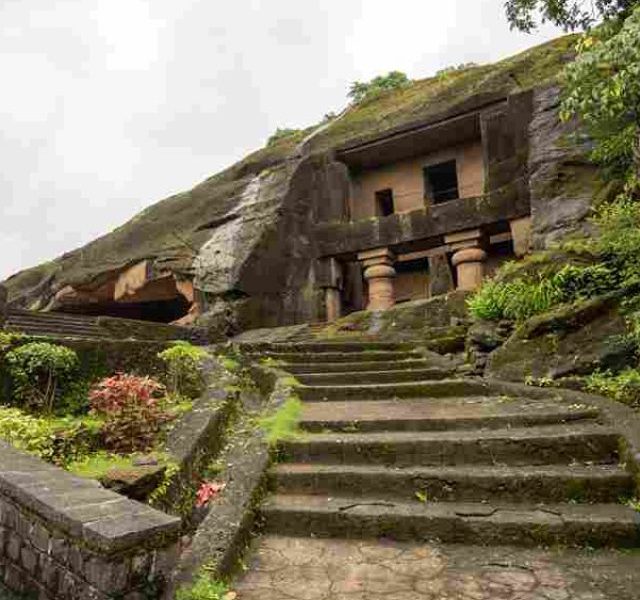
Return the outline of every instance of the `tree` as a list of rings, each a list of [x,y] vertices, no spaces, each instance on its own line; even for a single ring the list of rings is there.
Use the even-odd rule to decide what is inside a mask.
[[[383,76],[378,76],[368,82],[361,82],[357,81],[352,83],[348,95],[356,104],[372,99],[387,91],[403,88],[411,82],[405,73],[398,71],[392,71]]]
[[[578,58],[565,69],[562,117],[566,119],[576,116],[585,124],[594,144],[593,158],[605,168],[605,173],[611,177],[632,184],[633,189],[637,187],[640,122],[640,5],[630,15],[624,22],[619,21],[584,35],[578,43]]]
[[[505,5],[506,14],[511,27],[526,32],[530,32],[536,29],[538,18],[543,22],[550,22],[565,29],[565,31],[574,31],[580,29],[587,29],[599,21],[620,18],[624,19],[630,15],[634,7],[640,4],[640,0],[506,0]]]

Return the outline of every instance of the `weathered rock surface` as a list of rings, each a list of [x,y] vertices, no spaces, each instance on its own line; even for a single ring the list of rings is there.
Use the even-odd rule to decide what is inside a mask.
[[[326,255],[319,251],[319,224],[338,224],[348,221],[349,180],[346,166],[334,159],[339,149],[367,139],[476,110],[490,103],[522,105],[524,113],[517,118],[518,110],[502,111],[499,120],[510,135],[489,137],[499,146],[512,138],[513,143],[495,155],[489,165],[489,182],[501,187],[526,186],[521,168],[527,145],[526,132],[533,88],[553,79],[570,56],[574,39],[569,35],[496,64],[469,68],[446,79],[432,78],[414,82],[409,89],[389,93],[363,105],[352,107],[340,118],[281,139],[190,190],[153,205],[116,230],[83,247],[37,267],[19,273],[7,280],[11,306],[39,310],[73,310],[85,313],[172,322],[180,319],[187,324],[207,313],[206,323],[224,336],[250,328],[279,326],[320,320],[324,315],[322,286],[316,260]],[[555,181],[567,172],[553,173],[552,159],[570,163],[573,158],[559,151],[550,154],[548,145],[565,131],[557,126],[557,102],[543,91],[536,95],[531,166],[539,182]],[[549,224],[547,206],[539,209],[540,232],[557,229],[553,222],[574,218],[561,212],[561,195],[551,195],[558,200]],[[452,284],[446,276],[434,278],[434,292],[446,292]],[[346,258],[345,271],[352,269],[354,258]],[[541,188],[537,196],[540,204],[545,196]],[[516,194],[522,201],[528,194]]]
[[[556,379],[573,375],[587,374],[596,369],[620,368],[632,357],[633,351],[622,337],[627,331],[624,318],[619,311],[616,297],[594,299],[579,306],[572,305],[532,318],[514,332],[504,345],[493,352],[488,358],[486,372],[489,377],[513,381],[524,381],[527,377]]]
[[[576,122],[562,123],[559,117],[560,91],[557,86],[535,89],[533,96],[533,117],[529,127],[529,161],[533,247],[537,250],[546,248],[568,234],[588,231],[586,220],[590,210],[596,175],[596,168],[587,158],[590,148],[590,141],[578,130]]]

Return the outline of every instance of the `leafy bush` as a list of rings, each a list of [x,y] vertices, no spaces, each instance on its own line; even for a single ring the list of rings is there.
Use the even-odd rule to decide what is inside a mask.
[[[163,385],[151,378],[125,374],[119,374],[105,379],[93,386],[90,393],[91,412],[105,419],[102,428],[105,448],[109,451],[120,454],[149,450],[154,444],[163,425],[171,418],[164,405],[165,389]]]
[[[32,409],[43,410],[49,414],[53,411],[56,398],[64,396],[76,379],[79,365],[77,354],[72,349],[44,342],[31,342],[10,350],[5,356],[5,360],[11,381],[13,398],[18,403]]]
[[[272,146],[286,139],[291,138],[300,134],[303,131],[299,129],[283,128],[277,128],[275,133],[269,137],[267,142],[267,146]]]
[[[85,417],[81,419],[63,418],[39,417],[25,413],[14,407],[0,407],[0,437],[15,447],[29,453],[56,464],[65,465],[71,461],[80,459],[97,446],[101,422]]]
[[[176,600],[225,600],[225,596],[229,595],[229,588],[226,583],[216,580],[203,568],[198,572],[194,584],[187,586],[181,586],[178,590],[176,596]]]
[[[409,85],[411,81],[404,72],[397,71],[392,71],[383,76],[378,76],[368,82],[361,82],[357,81],[352,83],[348,95],[352,99],[355,104],[374,99],[384,93],[392,90],[401,89]]]
[[[587,390],[601,394],[631,406],[640,407],[640,372],[634,368],[628,368],[617,374],[614,374],[610,371],[597,371],[591,374],[587,379]]]
[[[553,274],[541,273],[535,278],[517,278],[511,281],[503,281],[491,280],[486,282],[468,302],[469,309],[476,318],[487,320],[505,320],[521,321],[546,311],[562,303],[593,297],[607,292],[618,286],[618,278],[614,271],[602,264],[585,266],[567,265]]]
[[[206,350],[192,345],[188,342],[176,342],[173,346],[159,353],[158,357],[166,364],[166,382],[169,393],[185,396],[189,398],[196,398],[203,392],[206,386],[202,367],[203,363],[209,356]]]
[[[442,80],[446,80],[450,78],[450,76],[456,74],[474,67],[478,66],[477,63],[471,62],[466,63],[461,63],[463,64],[449,66],[439,70],[436,73],[436,77]]]
[[[521,321],[549,309],[560,302],[563,296],[562,291],[553,279],[541,279],[537,281],[527,281],[523,279],[519,279],[509,282],[488,281],[468,302],[469,309],[476,318],[488,320],[499,320],[503,319]]]

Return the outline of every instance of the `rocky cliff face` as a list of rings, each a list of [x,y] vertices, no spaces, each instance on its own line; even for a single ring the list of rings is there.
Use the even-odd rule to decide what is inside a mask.
[[[568,229],[575,228],[588,209],[588,190],[569,192],[577,168],[583,169],[582,148],[566,150],[566,131],[557,121],[557,91],[545,89],[570,58],[573,38],[565,37],[494,65],[473,67],[450,75],[418,81],[408,87],[350,108],[341,118],[317,128],[313,127],[279,140],[187,192],[166,199],[146,209],[125,225],[85,246],[50,262],[17,274],[6,281],[11,305],[25,308],[70,310],[171,321],[181,316],[213,323],[227,333],[250,327],[282,325],[321,319],[323,308],[313,232],[315,224],[346,221],[347,169],[333,158],[336,149],[390,131],[494,97],[534,89],[534,117],[530,126],[530,172],[536,246],[544,246]],[[204,315],[193,312],[195,304]]]
[[[580,132],[576,122],[562,123],[559,117],[560,91],[556,85],[534,89],[533,98],[533,116],[529,128],[529,157],[528,162],[532,220],[532,241],[535,250],[549,248],[552,244],[571,233],[588,231],[586,219],[589,213],[597,174],[595,167],[587,160],[591,142]]]

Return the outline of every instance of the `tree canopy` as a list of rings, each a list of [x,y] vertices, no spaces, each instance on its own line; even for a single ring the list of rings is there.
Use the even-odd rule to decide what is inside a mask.
[[[640,0],[506,0],[505,5],[506,14],[511,27],[526,32],[530,32],[536,29],[539,20],[543,22],[550,22],[563,28],[567,31],[574,31],[580,29],[587,29],[601,20],[620,17],[625,18],[630,14],[634,7],[640,4]]]

